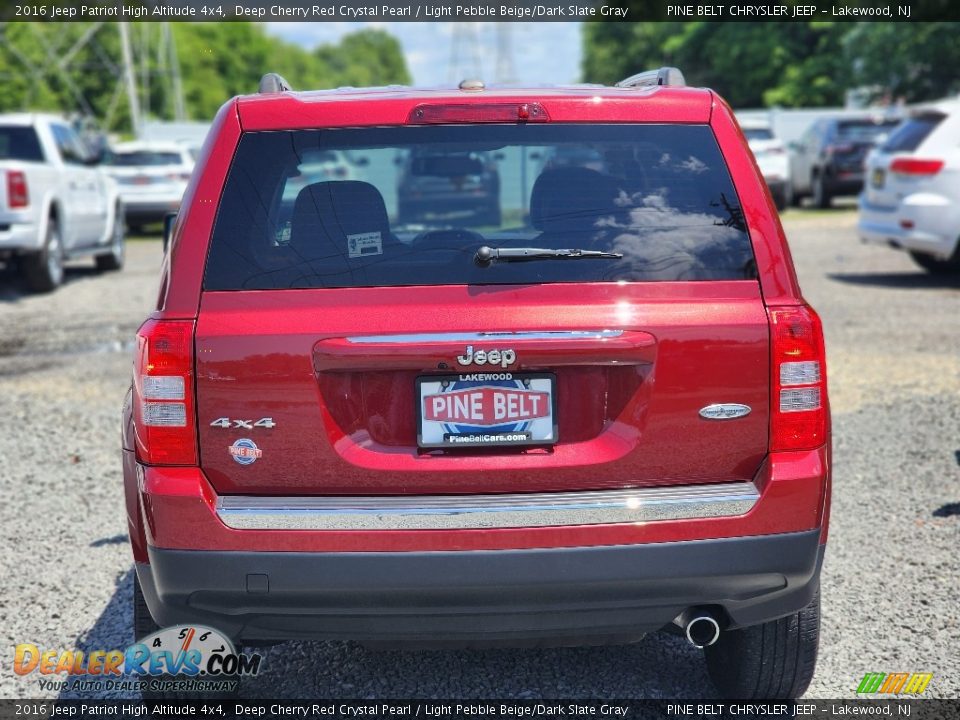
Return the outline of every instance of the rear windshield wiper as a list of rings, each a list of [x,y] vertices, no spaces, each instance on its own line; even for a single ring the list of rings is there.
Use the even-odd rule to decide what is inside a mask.
[[[557,249],[526,247],[516,248],[496,248],[482,245],[477,251],[474,260],[481,267],[488,267],[494,262],[521,262],[548,259],[595,259],[600,258],[619,259],[623,257],[622,253],[592,250],[572,249]]]

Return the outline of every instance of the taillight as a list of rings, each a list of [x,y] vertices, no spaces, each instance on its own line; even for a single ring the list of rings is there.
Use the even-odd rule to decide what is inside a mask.
[[[17,208],[25,208],[29,206],[29,196],[26,176],[24,172],[11,170],[7,172],[7,189],[8,207],[12,209]]]
[[[835,144],[833,145],[828,145],[825,149],[826,154],[830,155],[837,154],[844,154],[852,152],[855,149],[853,145],[847,144]]]
[[[890,171],[895,173],[918,176],[927,175],[931,176],[936,174],[944,167],[944,161],[936,159],[898,158],[891,163]]]
[[[771,451],[815,449],[825,443],[828,422],[825,356],[821,322],[815,312],[807,306],[773,307],[768,309],[771,332],[772,378]]]
[[[193,321],[148,320],[138,332],[136,354],[134,364],[134,417],[139,458],[145,463],[159,465],[197,465],[197,437],[193,395]]]

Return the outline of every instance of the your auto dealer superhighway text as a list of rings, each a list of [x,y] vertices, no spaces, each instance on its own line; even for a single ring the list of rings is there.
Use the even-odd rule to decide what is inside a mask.
[[[315,18],[343,18],[375,17],[418,18],[427,19],[448,17],[453,18],[554,18],[562,17],[575,18],[611,17],[624,19],[629,9],[602,5],[598,7],[574,5],[561,6],[543,5],[524,6],[500,5],[430,5],[409,4],[392,6],[386,5],[354,6],[348,5],[321,5],[253,7],[235,6],[234,13],[236,17],[275,17],[308,19]]]

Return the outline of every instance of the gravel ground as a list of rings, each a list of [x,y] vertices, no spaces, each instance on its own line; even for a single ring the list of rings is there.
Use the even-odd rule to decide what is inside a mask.
[[[827,335],[835,449],[833,516],[823,584],[824,612],[818,672],[808,695],[815,697],[850,697],[865,671],[933,671],[927,696],[960,697],[960,553],[960,439],[960,280],[934,279],[915,269],[904,254],[858,244],[851,211],[829,213],[790,213],[786,224],[803,288],[823,317]],[[0,484],[0,563],[0,635],[7,654],[21,641],[51,648],[123,648],[131,639],[131,558],[126,540],[119,460],[119,411],[130,373],[130,339],[155,298],[159,243],[130,243],[128,266],[122,273],[99,276],[80,267],[69,273],[67,286],[49,297],[23,296],[10,273],[0,273]],[[347,643],[289,643],[267,650],[263,673],[243,687],[245,697],[401,698],[709,697],[712,693],[701,654],[674,637],[657,634],[632,647],[440,652],[375,652]],[[36,676],[16,677],[9,656],[0,663],[0,697],[55,697],[57,692],[39,690]]]

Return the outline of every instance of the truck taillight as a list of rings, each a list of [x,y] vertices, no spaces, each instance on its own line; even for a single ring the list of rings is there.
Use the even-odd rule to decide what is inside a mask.
[[[815,312],[806,306],[768,308],[771,332],[772,380],[771,451],[815,449],[825,443],[828,421],[825,356],[821,322]]]
[[[138,455],[144,463],[158,465],[197,465],[197,437],[193,395],[193,335],[194,325],[193,321],[149,320],[138,330],[136,355],[134,363],[134,415]]]
[[[15,171],[11,170],[7,172],[7,191],[8,207],[12,209],[19,208],[25,208],[29,206],[29,195],[27,182],[25,173],[21,171]]]

